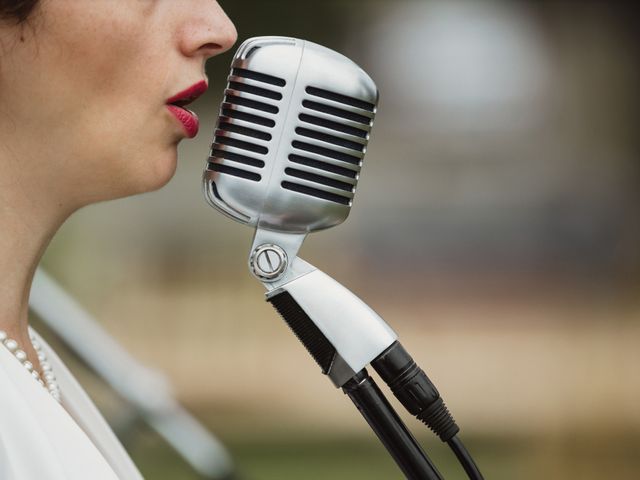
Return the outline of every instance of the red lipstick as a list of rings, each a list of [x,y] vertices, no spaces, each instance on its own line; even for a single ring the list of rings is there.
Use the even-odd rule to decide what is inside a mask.
[[[199,126],[199,121],[197,115],[184,107],[195,100],[206,91],[208,87],[207,83],[203,80],[176,94],[166,101],[168,110],[182,125],[187,138],[194,138],[198,132]]]

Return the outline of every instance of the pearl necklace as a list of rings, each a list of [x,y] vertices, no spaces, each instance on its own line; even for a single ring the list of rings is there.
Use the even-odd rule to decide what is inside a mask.
[[[43,372],[44,380],[40,376],[39,372],[35,369],[33,364],[28,360],[26,352],[21,349],[16,341],[8,337],[5,331],[0,330],[0,342],[18,359],[31,375],[41,386],[49,391],[49,392],[58,403],[61,403],[60,389],[58,385],[50,364],[45,354],[42,350],[40,345],[29,326],[29,334],[32,345],[36,352]]]

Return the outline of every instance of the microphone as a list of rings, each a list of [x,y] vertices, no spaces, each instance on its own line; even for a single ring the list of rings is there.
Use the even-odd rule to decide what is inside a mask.
[[[332,50],[308,41],[284,37],[269,36],[249,39],[241,45],[234,56],[209,158],[203,176],[204,195],[209,204],[234,220],[256,228],[249,261],[251,271],[269,290],[267,298],[282,314],[283,310],[297,312],[283,317],[337,387],[341,387],[395,341],[397,336],[377,314],[343,286],[296,256],[307,233],[336,226],[346,220],[351,208],[378,103],[378,90],[372,79],[351,60]],[[336,310],[350,319],[337,319]]]
[[[233,59],[209,157],[203,175],[204,196],[210,205],[232,219],[255,228],[249,259],[250,272],[268,289],[266,296],[332,382],[350,397],[408,477],[434,480],[442,478],[367,373],[365,367],[370,363],[409,412],[428,426],[444,441],[448,442],[469,471],[477,470],[456,435],[459,430],[435,387],[398,341],[396,333],[366,304],[341,284],[297,256],[306,234],[338,225],[346,219],[352,206],[379,99],[377,87],[367,73],[345,56],[312,42],[287,37],[267,36],[248,39],[240,46]]]
[[[343,388],[371,363],[406,408],[447,442],[458,430],[435,387],[397,340],[397,335],[371,308],[340,284],[296,255],[308,233],[338,225],[346,219],[350,211],[375,115],[379,96],[375,83],[359,66],[341,54],[308,41],[284,37],[269,36],[249,39],[241,45],[234,56],[209,158],[203,176],[204,195],[210,205],[235,220],[256,228],[249,258],[249,268],[268,290],[266,296],[336,387]]]
[[[236,220],[254,227],[289,233],[306,233],[335,226],[346,219],[351,208],[378,101],[378,91],[372,79],[352,61],[338,53],[308,41],[282,37],[258,37],[246,41],[238,50],[234,58],[204,179],[205,197],[212,206]]]

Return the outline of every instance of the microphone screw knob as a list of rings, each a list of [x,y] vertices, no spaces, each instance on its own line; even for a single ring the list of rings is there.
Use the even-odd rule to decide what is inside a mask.
[[[250,258],[250,264],[251,270],[256,277],[261,280],[276,281],[286,269],[287,265],[287,256],[284,250],[277,245],[269,244],[262,244],[256,248]]]

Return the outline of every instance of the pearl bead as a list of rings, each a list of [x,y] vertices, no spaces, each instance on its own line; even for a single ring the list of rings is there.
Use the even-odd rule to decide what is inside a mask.
[[[32,344],[42,368],[44,380],[28,359],[26,352],[20,348],[17,342],[7,336],[6,332],[0,330],[0,341],[7,349],[13,353],[17,360],[21,362],[25,368],[38,383],[43,387],[47,389],[52,396],[57,402],[61,403],[61,397],[60,390],[50,364],[47,358],[35,336],[29,327],[29,332]]]
[[[4,345],[12,352],[14,352],[17,348],[18,350],[18,345],[16,341],[12,339],[7,339],[4,341]]]

